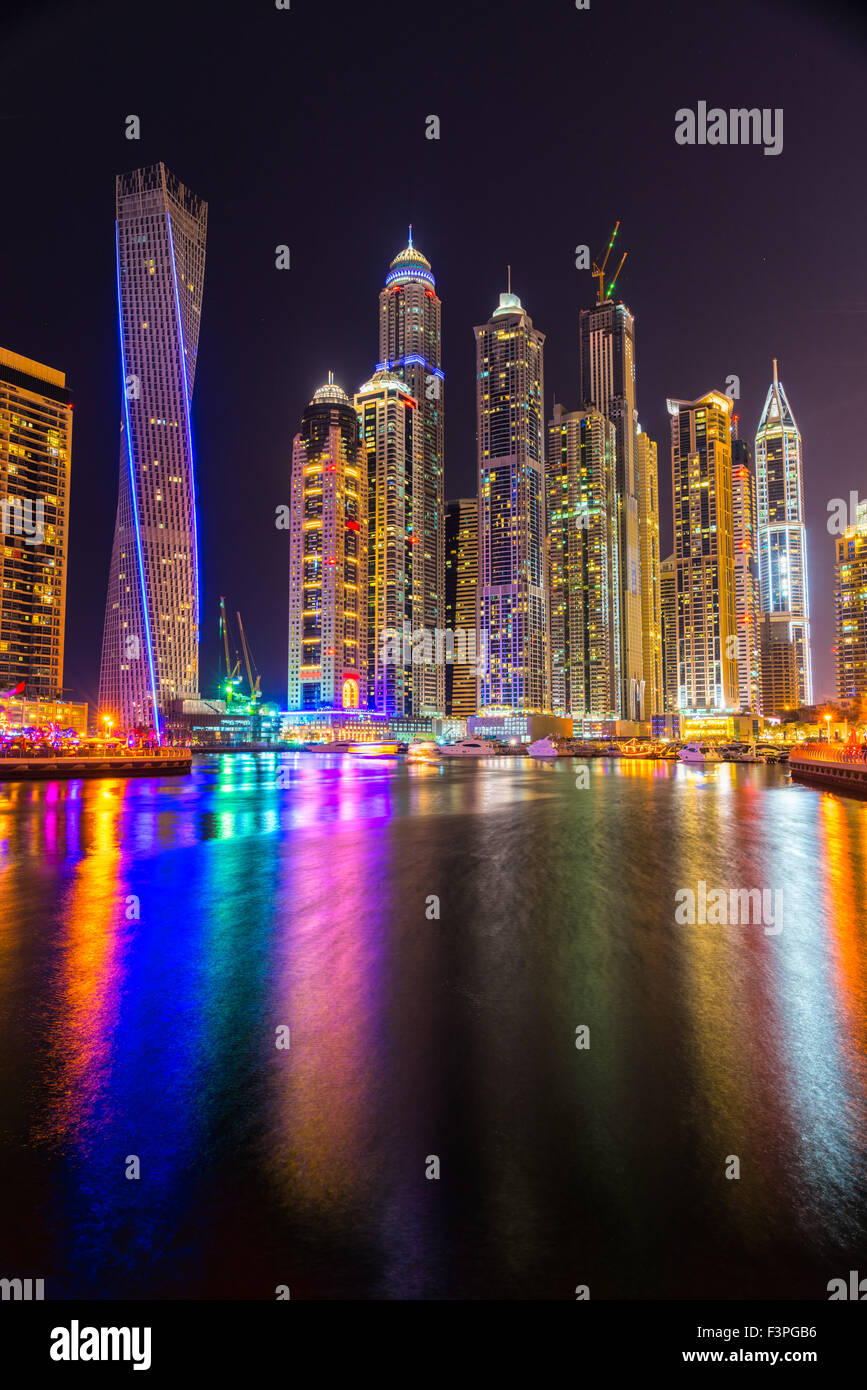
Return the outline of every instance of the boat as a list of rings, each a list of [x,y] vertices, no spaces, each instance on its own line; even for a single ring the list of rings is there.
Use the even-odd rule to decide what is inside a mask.
[[[399,747],[398,742],[357,742],[349,745],[347,751],[353,755],[365,757],[394,757],[398,755]]]
[[[619,749],[621,756],[629,758],[650,758],[656,755],[652,744],[633,738],[625,743],[619,745]]]
[[[705,743],[687,743],[679,752],[680,761],[691,764],[722,763],[724,760],[720,751],[716,746]]]
[[[502,751],[494,745],[479,738],[469,737],[450,744],[444,744],[439,747],[439,755],[444,758],[457,758],[461,757],[474,758],[496,756]]]
[[[529,744],[526,750],[528,756],[540,758],[588,756],[587,746],[569,738],[553,735],[547,735]]]
[[[776,763],[784,760],[788,761],[788,751],[774,745],[766,744],[756,744],[756,752],[761,755],[763,761],[770,763]]]
[[[430,762],[439,760],[441,750],[436,741],[427,741],[419,740],[408,744],[406,755],[408,761]]]
[[[763,750],[757,749],[756,744],[734,743],[722,746],[720,750],[725,761],[737,763],[755,764],[768,762],[766,754]]]

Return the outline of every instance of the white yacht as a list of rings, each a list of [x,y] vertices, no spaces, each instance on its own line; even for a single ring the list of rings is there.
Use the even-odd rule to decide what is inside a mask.
[[[479,738],[468,737],[451,744],[444,744],[439,747],[439,755],[444,758],[456,758],[460,757],[473,758],[496,756],[501,752],[496,746]]]
[[[574,755],[574,741],[551,735],[547,735],[529,744],[527,748],[527,753],[530,757],[543,758],[570,757]]]
[[[693,764],[722,763],[724,760],[718,748],[706,743],[688,743],[680,750],[679,759],[686,763]]]

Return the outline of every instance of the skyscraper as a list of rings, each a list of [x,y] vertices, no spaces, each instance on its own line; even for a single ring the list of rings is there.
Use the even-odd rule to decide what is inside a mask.
[[[18,354],[0,348],[0,512],[2,516],[2,549],[0,553],[0,688],[7,690],[25,680],[27,698],[56,698],[62,691],[63,675],[72,420],[72,399],[64,374]]]
[[[354,402],[367,476],[368,518],[368,708],[399,717],[421,714],[427,676],[435,660],[434,633],[424,627],[423,614],[422,516],[424,507],[423,472],[423,421],[418,404],[402,380],[389,371],[378,371],[355,395]]]
[[[799,707],[797,651],[785,624],[774,623],[770,614],[763,614],[761,618],[760,651],[761,705],[764,718],[778,717],[795,710]]]
[[[100,706],[124,726],[143,724],[161,728],[161,712],[170,700],[197,699],[200,595],[197,547],[195,469],[190,413],[195,377],[205,258],[207,205],[159,163],[117,177],[116,268],[123,396],[117,517],[110,566],[100,676]]]
[[[677,567],[675,555],[673,554],[660,563],[660,603],[662,638],[663,686],[663,701],[662,712],[667,714],[676,712],[678,695],[678,646],[677,623]]]
[[[477,679],[476,660],[466,659],[471,654],[476,658],[478,571],[478,499],[474,497],[457,499],[447,503],[445,516],[446,554],[446,627],[454,633],[455,661],[446,665],[446,712],[457,718],[467,718],[476,712]]]
[[[757,494],[759,594],[761,610],[769,614],[773,623],[785,625],[796,648],[800,704],[812,704],[812,670],[801,436],[778,375],[777,362],[774,358],[773,376],[755,438]]]
[[[616,719],[620,717],[619,518],[617,499],[615,426],[598,410],[567,412],[556,403],[549,423],[546,459],[551,680],[551,707],[556,714],[577,719]]]
[[[678,616],[678,709],[682,711],[738,710],[739,704],[734,569],[730,430],[732,411],[732,399],[714,390],[696,401],[668,401],[672,446],[672,480]]]
[[[835,541],[835,571],[836,681],[838,699],[863,702],[867,697],[867,501],[857,505],[855,524]]]
[[[444,432],[444,379],[441,342],[441,304],[429,261],[413,246],[411,226],[408,246],[392,260],[379,300],[379,371],[389,371],[402,381],[418,405],[420,418],[421,473],[417,488],[415,569],[418,583],[419,626],[426,627],[435,643],[435,632],[445,627]],[[416,714],[440,716],[445,712],[445,666],[435,655],[433,661],[416,662]]]
[[[640,591],[644,689],[643,704],[646,716],[665,712],[662,666],[662,641],[657,445],[638,425],[636,443],[639,487]]]
[[[624,718],[637,720],[648,713],[642,706],[643,655],[640,571],[639,478],[636,441],[638,421],[635,376],[635,319],[624,303],[601,298],[593,308],[581,310],[579,325],[579,388],[581,403],[595,406],[615,424],[617,432],[617,484],[620,519],[620,596],[622,709]]]
[[[738,673],[740,709],[742,713],[755,715],[761,713],[760,666],[760,644],[756,534],[757,529],[754,480],[749,445],[735,436],[732,440],[732,490],[736,611],[738,638]]]
[[[289,651],[288,709],[354,709],[367,707],[367,599],[368,525],[367,460],[360,442],[358,420],[352,403],[330,374],[328,383],[318,389],[302,415],[301,428],[293,443],[290,501]]]
[[[543,337],[509,287],[486,324],[475,327],[476,346],[477,435],[479,492],[479,648],[487,653],[486,669],[478,677],[478,708],[494,707],[518,710],[545,710],[548,705],[548,668],[546,610],[543,408]]]

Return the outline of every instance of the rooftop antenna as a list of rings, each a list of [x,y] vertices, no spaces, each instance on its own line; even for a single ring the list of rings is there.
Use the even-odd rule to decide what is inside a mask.
[[[507,292],[511,294],[511,268],[509,264],[507,267]]]
[[[410,222],[409,227],[409,232],[408,245],[409,249],[413,249],[412,230],[412,225]]]
[[[597,281],[597,304],[601,304],[610,299],[617,280],[628,253],[624,252],[617,269],[606,290],[605,285],[605,268],[620,227],[620,221],[618,220],[613,230],[601,266],[594,260],[592,275]]]
[[[334,376],[333,371],[329,370],[328,375],[328,385],[331,386],[334,384]]]
[[[778,362],[775,357],[773,360],[774,384],[778,386]]]

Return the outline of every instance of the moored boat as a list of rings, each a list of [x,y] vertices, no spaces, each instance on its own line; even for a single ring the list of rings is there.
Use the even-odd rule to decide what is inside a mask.
[[[652,744],[634,738],[619,745],[619,749],[621,756],[629,758],[649,758],[655,756],[654,748]]]
[[[685,763],[702,765],[712,763],[723,763],[722,755],[717,747],[711,744],[693,742],[685,745],[679,752],[679,760]]]
[[[543,758],[585,756],[590,755],[586,746],[575,740],[554,735],[547,735],[528,745],[527,750],[528,756]]]
[[[495,756],[499,755],[501,750],[494,745],[478,738],[469,737],[450,744],[444,744],[439,747],[439,755],[444,758],[456,758],[460,757],[473,758]]]

